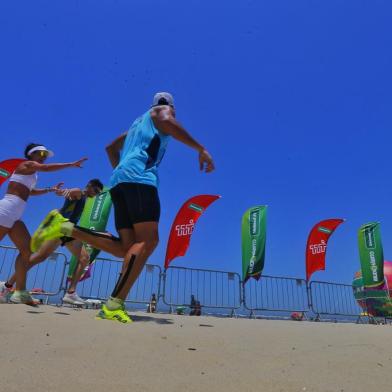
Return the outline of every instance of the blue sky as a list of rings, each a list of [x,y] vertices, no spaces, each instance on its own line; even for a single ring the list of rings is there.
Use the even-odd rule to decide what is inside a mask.
[[[168,90],[175,96],[178,118],[195,137],[208,148],[216,161],[217,172],[207,176],[198,171],[197,154],[175,141],[171,142],[161,168],[161,244],[149,261],[162,265],[171,222],[183,201],[199,193],[221,194],[222,198],[213,205],[199,221],[187,256],[172,263],[176,265],[241,271],[240,223],[243,212],[252,205],[265,204],[269,205],[265,274],[304,276],[304,250],[309,229],[319,220],[336,216],[347,219],[330,240],[327,258],[327,272],[316,272],[314,279],[348,282],[359,266],[356,234],[360,224],[374,220],[380,221],[386,259],[392,259],[392,230],[390,162],[392,92],[392,26],[390,22],[392,7],[387,1],[332,0],[327,2],[298,0],[254,1],[153,1],[149,0],[19,1],[0,2],[0,30],[2,53],[0,65],[0,124],[2,139],[0,159],[19,157],[28,141],[44,143],[56,152],[55,161],[67,161],[88,155],[89,160],[84,169],[40,175],[39,185],[46,186],[63,179],[67,186],[81,186],[92,176],[108,180],[111,170],[103,147],[127,128],[137,116],[147,110],[155,91]],[[32,231],[49,209],[59,206],[62,202],[53,195],[29,200],[25,221]]]

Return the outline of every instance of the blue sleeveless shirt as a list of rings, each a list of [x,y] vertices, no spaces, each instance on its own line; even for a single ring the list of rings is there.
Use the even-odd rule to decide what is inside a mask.
[[[134,121],[127,134],[120,157],[120,161],[118,165],[114,170],[111,177],[111,188],[121,183],[139,183],[158,187],[159,182],[158,175],[158,167],[165,153],[169,139],[169,136],[161,133],[154,125],[149,111]]]

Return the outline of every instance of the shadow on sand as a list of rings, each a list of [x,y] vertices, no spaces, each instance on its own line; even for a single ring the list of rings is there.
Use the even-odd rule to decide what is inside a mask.
[[[27,311],[26,312],[26,313],[33,314],[46,314],[46,312],[44,311],[37,311],[33,310],[29,310]],[[70,314],[71,313],[61,312],[53,312],[53,314],[60,315],[65,315],[69,316]]]
[[[174,322],[172,319],[162,318],[157,318],[148,316],[134,315],[131,314],[131,317],[133,321],[138,322],[154,322],[158,324],[174,324]]]

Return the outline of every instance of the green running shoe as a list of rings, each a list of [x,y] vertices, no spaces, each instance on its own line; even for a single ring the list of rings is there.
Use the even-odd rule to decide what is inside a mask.
[[[36,231],[32,237],[30,245],[31,251],[34,252],[38,251],[44,242],[48,240],[61,238],[65,234],[61,231],[62,227],[62,223],[69,222],[69,220],[65,218],[56,210],[52,210],[45,218],[41,223]]]
[[[99,312],[96,316],[96,319],[104,319],[118,321],[122,323],[130,323],[133,321],[132,320],[126,312],[124,307],[114,310],[109,310],[105,304],[104,304]]]

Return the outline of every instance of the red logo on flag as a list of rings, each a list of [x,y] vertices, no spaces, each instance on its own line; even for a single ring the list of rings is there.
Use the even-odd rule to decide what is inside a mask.
[[[344,219],[329,219],[320,222],[315,225],[312,229],[310,233],[307,241],[306,254],[306,279],[309,280],[312,274],[316,271],[321,270],[325,270],[325,260],[327,245],[328,240],[332,234],[339,225],[344,222]]]

